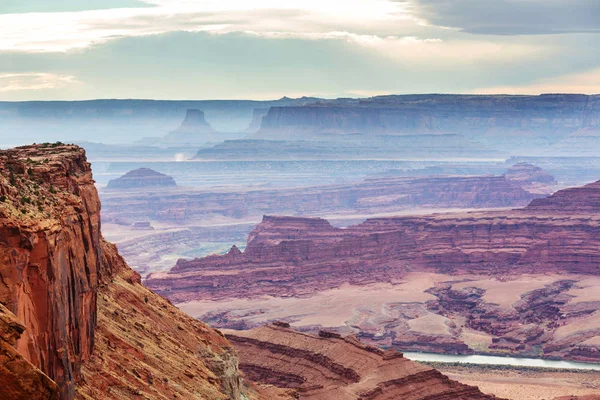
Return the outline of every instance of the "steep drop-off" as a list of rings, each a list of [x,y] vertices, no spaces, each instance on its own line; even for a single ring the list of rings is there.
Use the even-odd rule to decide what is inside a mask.
[[[0,372],[0,383],[16,371],[23,382],[37,376],[40,395],[45,389],[50,399],[55,388],[53,380],[60,390],[59,399],[124,399],[141,396],[147,399],[173,398],[238,400],[247,391],[238,372],[235,351],[224,337],[204,324],[185,315],[167,301],[143,287],[139,276],[126,265],[114,247],[103,240],[100,231],[100,204],[84,151],[80,147],[58,143],[23,147],[0,152],[0,302],[6,309],[2,308],[2,351],[9,361]],[[17,399],[26,398],[24,391]]]

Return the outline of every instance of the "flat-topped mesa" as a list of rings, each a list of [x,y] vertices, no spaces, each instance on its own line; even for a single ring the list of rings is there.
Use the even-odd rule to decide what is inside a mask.
[[[427,271],[440,273],[506,275],[529,273],[588,274],[600,276],[600,182],[578,188],[562,190],[547,198],[532,201],[530,205],[522,209],[465,213],[434,214],[423,216],[373,218],[345,229],[333,227],[323,220],[310,218],[267,217],[250,233],[245,251],[240,256],[223,255],[179,262],[170,272],[150,274],[147,280],[147,285],[177,302],[199,299],[218,299],[234,297],[252,297],[267,294],[278,296],[294,296],[337,287],[347,283],[360,285],[377,282],[391,282],[402,278],[410,271]]]
[[[133,170],[118,178],[110,181],[107,186],[110,189],[133,189],[156,188],[174,187],[177,186],[175,180],[171,177],[148,168],[138,168],[140,169]]]
[[[547,184],[552,185],[557,183],[553,176],[539,167],[529,163],[517,163],[509,168],[504,177],[509,181],[521,184]]]
[[[231,345],[222,335],[180,311],[170,303],[141,285],[140,276],[127,266],[114,246],[104,241],[100,231],[100,203],[84,150],[76,146],[57,143],[22,147],[0,152],[0,384],[0,397],[15,400],[43,395],[45,399],[71,400],[75,398],[121,400],[139,396],[152,400],[169,398],[239,400],[248,394],[237,368],[237,358]]]
[[[483,394],[478,388],[461,384],[452,380],[431,368],[411,361],[394,351],[385,351],[363,344],[354,337],[342,337],[336,334],[324,332],[318,336],[293,331],[282,324],[274,324],[247,331],[225,331],[226,335],[234,344],[240,356],[240,366],[250,379],[282,388],[297,389],[299,398],[309,400],[325,399],[348,400],[360,399],[365,400],[390,399],[417,400],[431,400],[454,399],[459,400],[496,399],[496,397]]]
[[[196,134],[215,133],[215,132],[209,123],[206,121],[205,116],[203,111],[198,109],[188,109],[185,118],[180,127],[172,132],[172,134]]]
[[[267,137],[278,132],[285,134],[301,133],[308,134],[337,133],[394,134],[406,134],[440,132],[462,132],[466,133],[499,132],[522,137],[523,132],[539,133],[559,136],[587,128],[598,129],[600,111],[589,104],[598,104],[599,96],[569,95],[513,96],[499,95],[434,95],[380,96],[366,99],[347,101],[340,100],[324,101],[303,106],[272,107],[263,119],[259,137]]]

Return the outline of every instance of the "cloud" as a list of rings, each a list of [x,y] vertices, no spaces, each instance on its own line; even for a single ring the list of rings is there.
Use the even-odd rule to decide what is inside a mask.
[[[472,92],[486,94],[532,94],[555,93],[600,94],[600,67],[589,71],[550,78],[542,79],[536,81],[529,84],[510,86],[501,86],[476,89]]]
[[[74,76],[66,75],[61,75],[49,73],[0,73],[0,92],[31,91],[37,91],[42,90],[63,88],[75,84],[79,83]]]
[[[0,4],[0,14],[35,13],[64,12],[73,11],[96,10],[119,8],[142,7],[146,7],[150,6],[146,2],[134,0],[62,0],[58,1],[54,0],[3,0]]]
[[[411,15],[407,12],[404,4],[382,0],[347,0],[342,8],[337,0],[293,0],[278,2],[267,0],[256,0],[249,6],[245,0],[145,0],[155,7],[145,8],[121,8],[117,9],[56,13],[36,13],[0,15],[0,51],[39,52],[65,52],[85,48],[112,40],[128,37],[152,35],[178,31],[198,32],[207,31],[223,33],[242,32],[297,34],[301,35],[341,31],[347,31],[357,34],[384,35],[390,32],[398,34],[420,31]]]
[[[412,8],[418,15],[433,25],[457,28],[469,33],[503,35],[550,34],[582,32],[600,33],[600,1],[596,0],[411,0]]]

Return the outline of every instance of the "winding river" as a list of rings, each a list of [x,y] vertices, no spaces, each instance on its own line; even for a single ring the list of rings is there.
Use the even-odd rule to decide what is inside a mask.
[[[416,361],[451,363],[455,362],[472,364],[497,365],[505,365],[527,367],[537,367],[563,369],[600,370],[600,363],[590,363],[539,359],[478,355],[448,355],[428,353],[408,352],[404,352],[405,357],[411,360]]]

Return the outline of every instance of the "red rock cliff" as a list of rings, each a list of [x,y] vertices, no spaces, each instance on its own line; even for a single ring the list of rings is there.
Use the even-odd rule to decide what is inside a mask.
[[[48,398],[73,399],[128,399],[141,396],[147,399],[173,398],[238,400],[242,398],[259,398],[257,394],[247,388],[238,370],[236,352],[222,334],[187,316],[167,301],[142,286],[139,275],[130,269],[118,254],[115,246],[106,243],[101,237],[99,218],[100,207],[89,164],[82,149],[72,145],[51,144],[30,146],[0,152],[0,306],[0,323],[0,358],[10,361],[0,371],[0,383],[6,380],[16,387],[12,399],[29,398],[30,379],[37,379],[38,395],[46,393]],[[4,315],[15,317],[5,322]],[[12,379],[16,371],[20,380]]]
[[[15,343],[18,352],[58,383],[63,397],[73,397],[74,383],[80,376],[81,363],[89,357],[94,345],[94,329],[96,322],[96,292],[99,278],[102,274],[100,259],[100,206],[89,164],[82,149],[72,146],[33,146],[0,152],[0,300],[26,327],[25,334]]]

